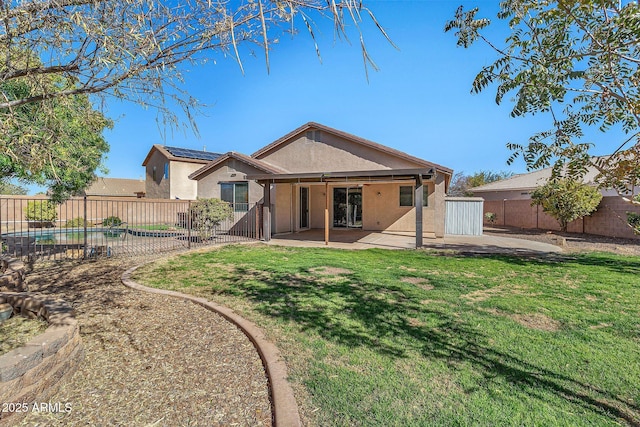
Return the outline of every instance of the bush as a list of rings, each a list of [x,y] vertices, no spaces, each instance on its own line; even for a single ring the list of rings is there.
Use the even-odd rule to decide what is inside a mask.
[[[105,218],[102,223],[103,226],[118,226],[122,224],[122,220],[119,217],[115,216],[111,216],[106,218]]]
[[[88,225],[82,217],[77,217],[70,220],[67,220],[64,227],[69,228],[74,228],[83,227],[86,225]]]
[[[495,213],[491,212],[486,212],[484,215],[485,219],[491,224],[493,225],[495,223],[497,216]]]
[[[559,223],[562,232],[566,232],[568,224],[572,221],[579,219],[590,214],[596,210],[603,196],[598,189],[572,179],[559,179],[551,181],[535,190],[531,195],[532,201],[531,205],[541,205],[544,212],[555,218]]]
[[[627,212],[627,221],[629,225],[633,228],[635,234],[640,234],[640,214],[631,212]]]
[[[29,201],[24,209],[25,217],[26,221],[45,222],[53,222],[57,219],[57,215],[56,206],[53,202],[46,200],[35,200],[33,201]]]
[[[200,237],[204,238],[206,234],[212,232],[223,220],[229,220],[233,218],[233,209],[230,204],[219,199],[211,198],[209,199],[199,199],[191,205],[192,227],[197,230]]]

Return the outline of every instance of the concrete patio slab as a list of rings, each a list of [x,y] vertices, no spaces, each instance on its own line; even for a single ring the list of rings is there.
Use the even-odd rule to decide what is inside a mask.
[[[398,249],[415,249],[415,237],[412,233],[394,232],[376,232],[357,230],[331,230],[328,245],[324,243],[324,232],[321,228],[300,232],[275,235],[268,243],[274,245],[305,247],[325,247],[358,250],[373,248]],[[521,239],[486,235],[478,236],[459,236],[449,235],[442,238],[437,238],[432,234],[424,234],[423,239],[423,249],[453,250],[463,252],[481,253],[524,254],[545,254],[562,252],[562,248],[551,244]]]

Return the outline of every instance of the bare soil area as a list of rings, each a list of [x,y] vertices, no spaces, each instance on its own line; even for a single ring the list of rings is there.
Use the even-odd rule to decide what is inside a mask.
[[[192,303],[173,298],[134,291],[121,285],[120,278],[126,268],[137,263],[130,259],[126,262],[113,260],[84,263],[67,262],[54,264],[37,264],[28,277],[32,291],[62,297],[75,308],[85,349],[85,358],[79,369],[49,401],[71,405],[70,413],[30,413],[21,424],[25,426],[147,425],[160,426],[263,426],[272,424],[272,419],[267,378],[258,354],[249,339],[233,325],[220,316]]]
[[[626,239],[584,234],[564,233],[554,231],[550,231],[531,229],[507,228],[497,227],[484,227],[484,234],[506,237],[517,238],[559,245],[567,252],[588,252],[592,251],[603,252],[608,252],[626,255],[636,255],[640,256],[640,239]]]

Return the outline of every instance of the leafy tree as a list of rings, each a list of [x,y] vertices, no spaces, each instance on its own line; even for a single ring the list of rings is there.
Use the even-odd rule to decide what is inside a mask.
[[[22,96],[0,100],[0,110],[7,110],[28,103],[80,94],[109,95],[159,109],[165,120],[172,124],[176,122],[176,105],[182,108],[191,122],[193,110],[200,104],[180,87],[187,64],[213,62],[222,57],[234,57],[243,71],[241,56],[251,52],[251,46],[258,46],[264,52],[268,70],[270,52],[282,35],[295,33],[294,17],[302,21],[315,41],[314,18],[334,20],[336,36],[347,36],[354,28],[361,43],[364,61],[375,67],[368,54],[359,27],[364,16],[368,16],[386,38],[386,34],[369,10],[358,0],[257,0],[240,1],[216,0],[192,0],[181,2],[170,0],[41,0],[21,1],[0,1],[0,55],[5,63],[0,75],[0,83],[24,78],[29,89]],[[40,84],[43,77],[60,73],[70,84],[54,90]],[[14,52],[35,52],[40,61],[26,61],[14,58]]]
[[[537,188],[531,195],[532,201],[532,206],[539,205],[543,207],[543,211],[547,213],[558,220],[562,232],[566,232],[568,224],[570,222],[583,217],[589,215],[596,210],[602,198],[600,191],[596,188],[572,179],[558,179],[556,180],[551,180],[543,186]]]
[[[454,196],[460,196],[469,197],[473,196],[472,188],[475,187],[511,177],[514,173],[505,171],[495,172],[485,171],[474,172],[472,175],[467,175],[463,173],[456,173],[449,188],[449,195]]]
[[[553,120],[553,127],[531,136],[528,144],[508,143],[513,152],[508,162],[521,155],[531,170],[553,165],[554,178],[565,174],[578,180],[591,164],[599,169],[598,184],[613,188],[632,201],[640,181],[640,41],[640,6],[635,1],[607,0],[503,0],[497,18],[508,22],[511,33],[502,44],[485,38],[482,31],[491,24],[488,18],[477,18],[478,8],[467,10],[459,7],[453,20],[446,24],[445,31],[455,31],[459,46],[468,47],[480,39],[497,53],[496,61],[482,68],[473,82],[472,92],[478,93],[492,85],[496,85],[496,101],[499,105],[508,94],[513,96],[512,117],[548,113]],[[626,134],[625,139],[612,146],[610,156],[595,158],[588,154],[593,144],[583,141],[583,129],[596,125],[603,133],[618,125]]]
[[[95,171],[101,164],[103,155],[108,151],[108,145],[102,134],[104,129],[111,126],[111,122],[92,107],[87,95],[80,94],[66,97],[45,99],[39,102],[22,104],[6,109],[0,109],[0,179],[16,178],[24,182],[29,182],[49,187],[53,200],[60,201],[83,189],[95,179]],[[23,98],[34,92],[26,78],[22,78],[0,83],[0,92],[5,100],[14,100]],[[45,75],[39,83],[52,93],[74,85],[61,75]],[[6,71],[6,67],[0,66],[0,72]],[[23,55],[24,60],[32,60]]]
[[[9,195],[27,195],[27,189],[19,185],[15,184],[11,182],[7,179],[0,179],[0,194]]]

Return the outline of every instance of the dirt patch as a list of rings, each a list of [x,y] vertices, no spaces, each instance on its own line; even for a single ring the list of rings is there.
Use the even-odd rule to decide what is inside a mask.
[[[430,290],[434,289],[434,286],[430,284],[429,280],[425,278],[415,277],[402,277],[401,280],[402,282],[412,284],[417,286],[425,290]]]
[[[505,293],[520,295],[532,295],[527,292],[529,289],[528,287],[520,285],[502,285],[487,289],[477,290],[467,294],[461,296],[461,298],[467,299],[470,302],[477,302],[484,301],[492,297],[507,294]]]
[[[34,272],[29,276],[31,285],[37,293],[61,297],[70,303],[76,311],[86,355],[79,369],[49,401],[68,403],[73,407],[70,413],[29,413],[22,425],[82,426],[89,425],[271,425],[271,412],[267,379],[260,358],[248,338],[234,326],[220,316],[192,303],[172,298],[130,290],[119,282],[124,269],[141,262],[135,259],[120,260],[114,259],[81,264],[70,262],[54,264],[36,264]]]
[[[561,323],[549,317],[542,314],[536,313],[532,314],[519,314],[509,315],[509,317],[527,328],[540,330],[553,332],[560,330]]]
[[[495,308],[488,308],[479,310],[497,316],[507,317],[519,323],[527,328],[553,332],[559,330],[561,326],[560,322],[557,321],[543,314],[538,313],[516,314],[506,313]]]
[[[346,275],[353,274],[351,270],[338,267],[322,266],[319,267],[315,267],[308,270],[315,274],[326,276]]]
[[[408,324],[413,327],[421,327],[425,326],[425,323],[422,321],[416,318],[411,318],[407,319],[407,321]]]

